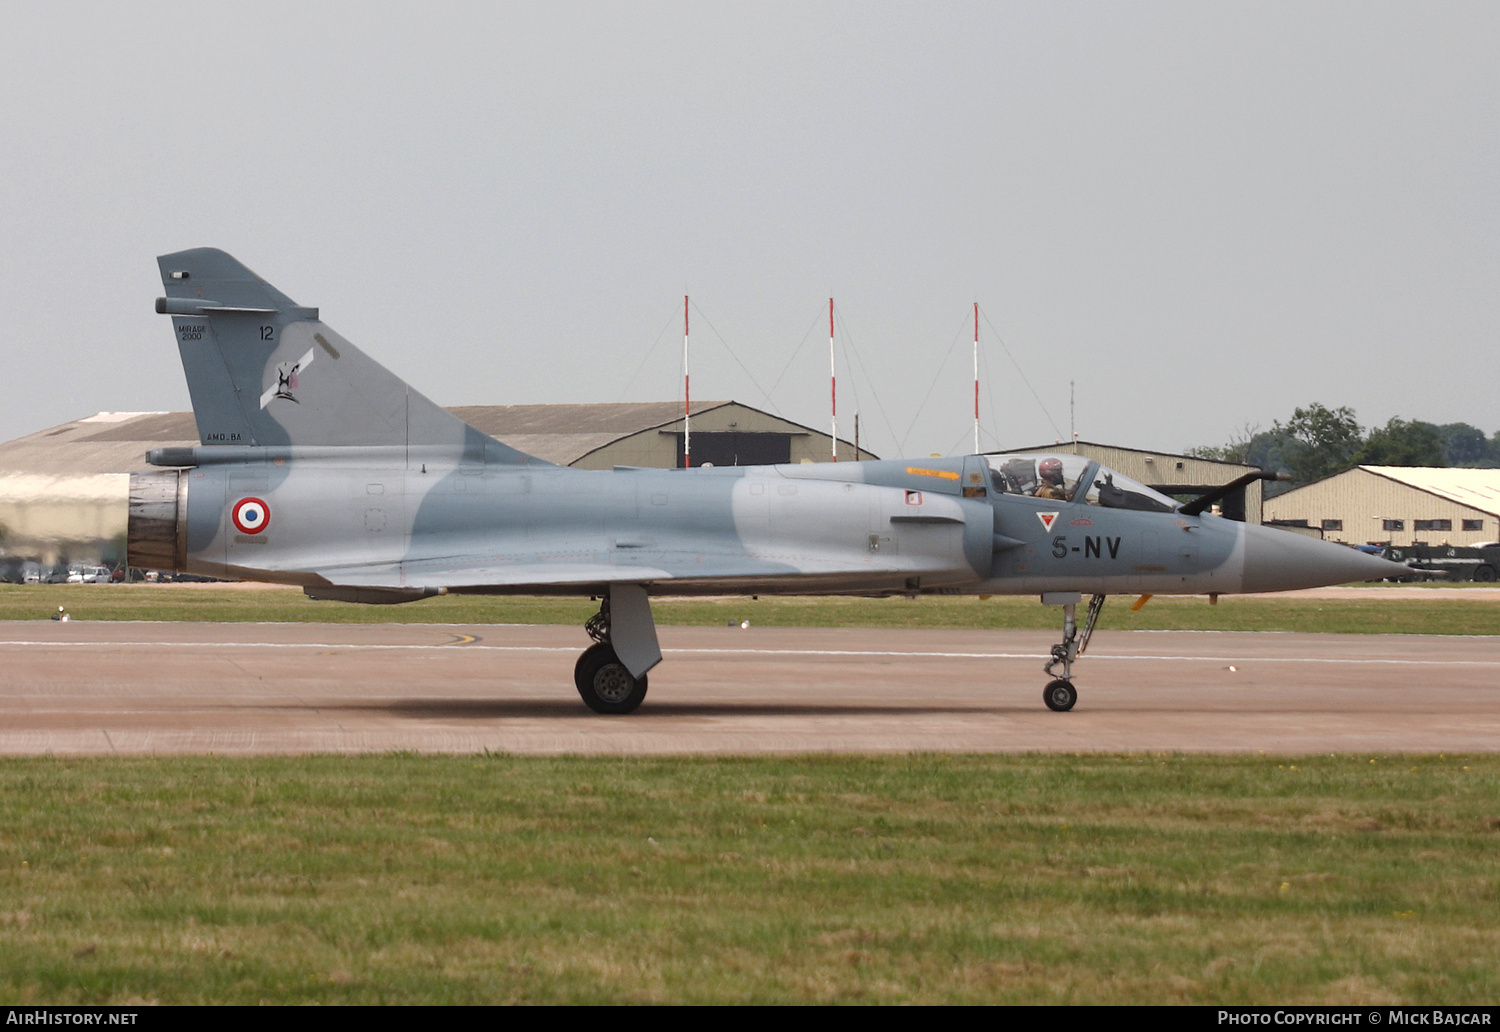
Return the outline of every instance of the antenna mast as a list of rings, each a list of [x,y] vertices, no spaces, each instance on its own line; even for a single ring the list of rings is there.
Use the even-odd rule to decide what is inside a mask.
[[[683,358],[684,380],[684,468],[691,468],[690,447],[690,395],[689,356],[689,296],[685,295],[684,300],[684,341]]]
[[[832,451],[832,461],[838,462],[837,447],[836,388],[835,354],[834,347],[834,316],[833,299],[829,298],[830,358],[831,407]]]
[[[973,356],[974,386],[974,448],[975,454],[980,453],[980,418],[979,395],[979,313],[977,300],[974,304],[974,333]]]

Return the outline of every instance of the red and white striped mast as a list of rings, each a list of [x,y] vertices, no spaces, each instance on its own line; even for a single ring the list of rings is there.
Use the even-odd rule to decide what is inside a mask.
[[[831,407],[832,451],[832,461],[838,462],[837,447],[836,386],[835,352],[834,347],[834,316],[833,299],[829,298],[830,360]]]
[[[979,312],[976,300],[974,307],[973,369],[974,373],[974,450],[975,454],[980,454],[979,378],[979,352],[978,348],[979,332]]]
[[[683,358],[684,380],[684,468],[691,468],[690,445],[690,385],[689,362],[689,296],[685,295],[684,300],[684,343]]]

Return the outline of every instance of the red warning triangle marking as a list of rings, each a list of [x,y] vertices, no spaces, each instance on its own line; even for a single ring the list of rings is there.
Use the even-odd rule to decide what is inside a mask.
[[[1045,530],[1050,530],[1059,513],[1055,512],[1038,512],[1037,515]]]

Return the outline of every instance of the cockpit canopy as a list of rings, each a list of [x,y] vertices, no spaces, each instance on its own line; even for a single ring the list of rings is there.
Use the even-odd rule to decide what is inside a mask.
[[[1085,457],[1069,453],[1028,453],[1009,455],[986,455],[994,493],[1032,496],[1111,508],[1158,512],[1173,512],[1180,503],[1152,489]]]

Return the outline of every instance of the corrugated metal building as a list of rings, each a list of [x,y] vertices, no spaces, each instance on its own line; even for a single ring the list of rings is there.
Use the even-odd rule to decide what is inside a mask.
[[[54,562],[61,558],[112,558],[123,546],[129,473],[150,469],[144,455],[150,448],[197,445],[198,436],[192,412],[100,413],[0,444],[0,553],[23,554]],[[683,464],[683,415],[680,402],[589,405],[464,406],[449,410],[475,427],[524,452],[558,464],[587,469],[608,469],[620,465],[668,468]],[[739,465],[830,460],[832,435],[733,401],[694,402],[691,413],[692,464]],[[855,459],[854,445],[840,440],[839,459]],[[860,449],[860,458],[877,458],[867,450]]]
[[[476,406],[450,407],[451,413],[514,448],[554,463],[595,470],[627,465],[667,468],[682,465],[683,415],[680,402],[649,403]],[[197,445],[198,436],[192,412],[156,412],[148,413],[100,413],[0,444],[0,472],[85,475],[149,470],[143,458],[148,448]],[[828,461],[831,453],[831,435],[734,401],[694,402],[691,412],[693,465],[709,462],[719,465]],[[855,459],[854,445],[840,439],[838,454],[841,461]],[[860,449],[860,458],[877,458],[866,449]]]
[[[484,406],[455,407],[448,410],[480,430],[517,449],[555,463],[583,469],[607,469],[620,465],[675,469],[683,464],[684,419],[680,402],[645,403]],[[832,456],[831,435],[734,401],[694,402],[691,411],[692,465],[750,465],[830,461]],[[840,439],[837,457],[843,462],[856,459],[854,444]],[[877,458],[866,449],[860,449],[859,458]]]
[[[1107,445],[1094,442],[1077,441],[1004,450],[1003,454],[1045,451],[1076,453],[1098,461],[1102,464],[1169,496],[1201,495],[1260,467],[1182,455]],[[1262,482],[1256,481],[1225,498],[1220,507],[1221,514],[1229,518],[1252,523],[1262,523]]]
[[[1500,539],[1500,469],[1401,467],[1362,465],[1265,501],[1266,519],[1306,521],[1310,526],[1322,528],[1324,539],[1354,544],[1446,544],[1465,546]]]

